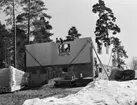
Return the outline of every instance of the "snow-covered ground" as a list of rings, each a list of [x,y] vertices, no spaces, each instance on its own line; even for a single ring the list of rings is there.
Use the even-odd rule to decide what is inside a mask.
[[[88,85],[79,91],[78,93],[69,95],[68,96],[63,98],[59,98],[51,97],[43,99],[36,98],[34,99],[26,100],[23,105],[137,105],[137,80],[128,81],[124,82],[111,81],[105,80],[97,80],[93,82],[88,84]]]

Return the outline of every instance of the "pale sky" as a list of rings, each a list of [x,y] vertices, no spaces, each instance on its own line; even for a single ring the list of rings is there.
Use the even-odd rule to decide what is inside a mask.
[[[45,0],[46,5],[48,8],[48,9],[47,13],[52,16],[52,20],[51,18],[50,22],[53,27],[54,36],[53,38],[54,40],[57,36],[58,37],[64,38],[68,34],[68,30],[73,26],[75,26],[82,35],[82,37],[92,37],[94,41],[95,34],[94,36],[94,31],[95,25],[97,18],[96,14],[93,14],[92,9],[93,4],[94,4],[99,0]],[[104,0],[107,7],[111,8],[114,14],[117,19],[116,23],[121,29],[121,33],[119,34],[118,35],[120,39],[121,41],[122,39],[122,44],[124,45],[126,50],[129,57],[130,58],[134,56],[137,56],[137,49],[135,46],[137,43],[136,38],[137,40],[137,21],[136,23],[137,15],[137,0]],[[1,20],[3,20],[3,16],[1,15],[4,13],[0,13]]]
[[[74,25],[82,35],[82,37],[92,37],[94,41],[95,34],[94,36],[94,34],[95,22],[96,24],[97,17],[92,11],[92,6],[99,0],[45,0],[46,3],[47,1],[48,10],[49,8],[48,13],[53,17],[51,20],[51,24],[53,25],[55,36],[53,37],[65,37],[70,27]],[[116,23],[121,29],[121,33],[119,34],[117,34],[124,45],[130,60],[133,56],[137,56],[137,49],[135,46],[137,43],[136,38],[137,40],[137,21],[136,23],[137,15],[137,0],[104,0],[107,7],[111,8],[114,14],[117,19]]]

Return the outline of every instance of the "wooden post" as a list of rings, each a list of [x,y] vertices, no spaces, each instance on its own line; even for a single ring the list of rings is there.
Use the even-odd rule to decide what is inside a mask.
[[[95,73],[93,61],[93,46],[91,41],[90,51],[90,55],[91,65],[92,75],[94,80],[95,74]]]

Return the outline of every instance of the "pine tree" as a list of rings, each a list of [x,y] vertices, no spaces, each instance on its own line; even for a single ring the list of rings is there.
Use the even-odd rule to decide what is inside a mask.
[[[34,31],[32,32],[35,37],[34,39],[34,43],[48,42],[53,41],[50,39],[50,35],[51,36],[54,34],[50,33],[50,29],[51,31],[52,27],[49,23],[49,21],[45,21],[47,20],[43,17],[41,17],[40,20],[36,21],[33,22],[34,27]]]
[[[111,44],[110,40],[111,38],[110,33],[111,31],[113,35],[115,35],[120,32],[120,28],[115,24],[116,18],[114,15],[114,14],[110,8],[106,7],[105,3],[103,2],[105,1],[99,0],[99,2],[97,4],[93,5],[93,10],[92,8],[93,13],[98,14],[98,18],[99,17],[96,22],[96,27],[94,32],[96,37],[95,41],[96,41],[98,47],[98,51],[100,51],[102,48],[103,43],[105,46],[106,47],[110,45]]]
[[[52,30],[52,26],[50,25],[49,20],[52,17],[46,13],[47,9],[44,2],[42,1],[44,0],[30,0],[30,6],[28,4],[28,0],[15,0],[15,5],[16,3],[15,7],[16,17],[17,28],[25,31],[25,32],[27,36],[28,30],[28,26],[30,26],[30,38],[31,36],[31,35],[35,37],[35,42],[42,42],[51,41],[50,36],[51,36],[54,34],[49,31]],[[1,0],[0,3],[0,5],[8,18],[6,20],[6,24],[9,26],[11,26],[13,21],[13,0]],[[28,25],[28,18],[30,18],[30,25]],[[45,21],[44,24],[41,22],[41,19]],[[37,30],[37,28],[40,24],[39,30]],[[29,7],[30,7],[30,11],[29,12]],[[40,40],[42,39],[44,38],[44,40]],[[36,32],[39,31],[38,33]]]
[[[78,33],[78,31],[75,26],[72,26],[68,32],[68,36],[66,36],[66,40],[68,41],[72,41],[76,39],[77,37],[78,39],[81,35],[82,34]]]
[[[45,6],[45,2],[44,4],[43,0],[30,0],[30,6],[28,4],[28,0],[15,0],[15,2],[16,22],[17,44],[17,55],[18,65],[21,65],[22,67],[23,63],[24,63],[22,58],[24,58],[25,50],[25,45],[29,43],[27,43],[28,35],[28,26],[31,26],[30,27],[30,36],[28,37],[31,37],[31,35],[35,37],[34,42],[35,43],[47,42],[51,41],[50,36],[53,35],[50,31],[52,28],[52,26],[50,25],[48,20],[52,17],[46,14],[47,8]],[[5,13],[7,17],[6,22],[7,25],[12,27],[11,32],[11,36],[12,36],[13,36],[13,32],[14,30],[12,25],[13,21],[13,0],[1,0],[0,3],[0,5]],[[12,56],[14,54],[12,54],[14,49],[13,46],[10,46],[9,49],[11,53]],[[28,25],[28,18],[30,18],[30,24]],[[13,40],[12,40],[11,41],[11,45],[13,45]],[[30,11],[29,12],[29,7],[30,7]],[[14,56],[10,57],[12,58]],[[13,38],[11,37],[11,39]],[[12,59],[11,61],[13,61]]]
[[[120,65],[125,64],[124,58],[128,58],[127,52],[125,51],[124,46],[121,45],[121,40],[120,42],[119,38],[115,37],[112,37],[111,40],[111,44],[113,44],[112,53],[112,58],[114,59],[112,59],[115,63]]]
[[[21,2],[22,7],[23,11],[22,13],[17,16],[17,23],[18,27],[26,31],[27,33],[28,29],[28,19],[29,17],[30,19],[30,37],[31,35],[35,37],[34,43],[35,42],[36,44],[36,42],[38,43],[42,42],[51,41],[50,36],[54,35],[51,32],[50,34],[50,29],[51,31],[52,27],[49,23],[48,19],[49,19],[52,17],[46,14],[47,8],[45,8],[45,5],[43,1],[41,0],[31,0],[30,5],[30,10],[29,12],[28,4],[28,0],[23,0],[25,1]],[[30,14],[28,18],[28,14],[28,13]]]
[[[0,21],[0,68],[4,67],[3,66],[3,62],[6,62],[7,61],[6,58],[8,55],[8,48],[10,45],[10,39],[11,37],[7,29],[6,28],[6,27],[3,23],[2,25]]]

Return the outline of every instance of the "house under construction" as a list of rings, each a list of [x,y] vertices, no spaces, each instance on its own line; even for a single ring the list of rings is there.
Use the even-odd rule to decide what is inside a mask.
[[[63,77],[66,80],[72,80],[82,78],[92,78],[95,76],[95,72],[93,60],[93,50],[92,41],[90,37],[86,38],[83,38],[77,39],[73,41],[66,41],[62,43],[57,43],[53,42],[36,44],[27,45],[26,48],[26,73],[27,71],[30,75],[30,83],[28,83],[32,86],[37,86],[41,85],[47,81],[51,79],[59,77]]]

